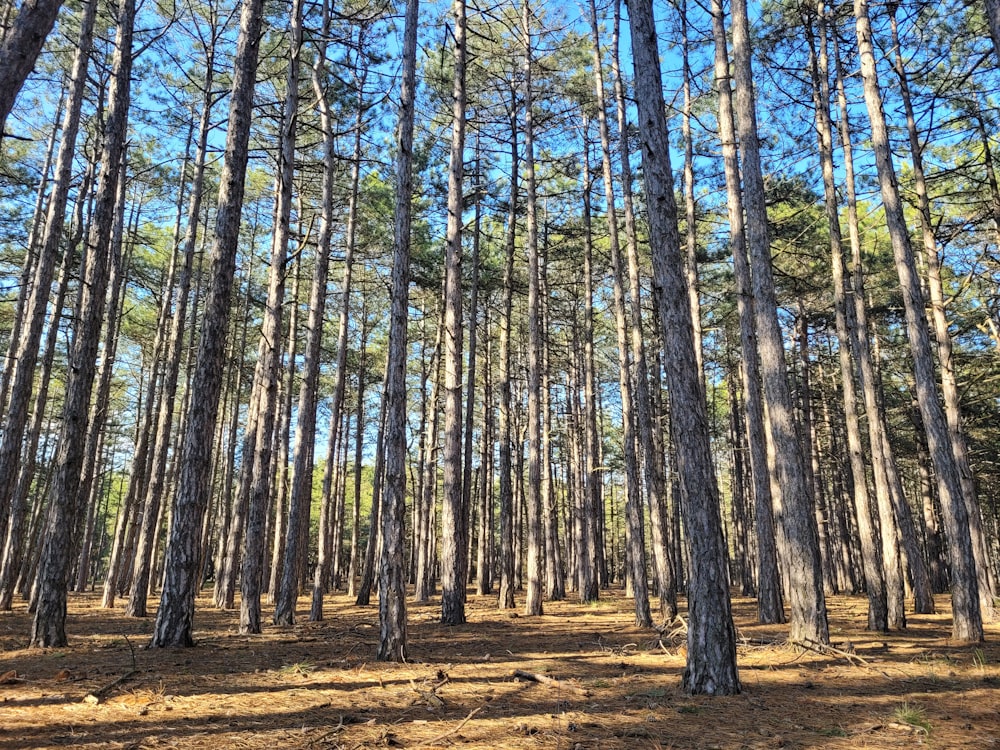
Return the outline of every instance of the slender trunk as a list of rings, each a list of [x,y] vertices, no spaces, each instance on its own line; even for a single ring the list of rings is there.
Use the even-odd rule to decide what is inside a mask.
[[[988,622],[994,620],[994,596],[995,584],[982,525],[982,519],[962,421],[961,406],[941,275],[941,260],[938,253],[928,192],[923,165],[923,147],[920,141],[899,40],[896,16],[897,6],[891,4],[889,17],[895,58],[895,67],[907,123],[917,208],[920,219],[923,256],[926,266],[927,292],[930,305],[930,316],[937,347],[941,387],[949,438],[957,469],[968,520],[978,579],[980,605],[983,619]],[[915,536],[907,507],[902,513],[910,524],[906,526],[902,517],[900,524],[907,555],[915,566],[920,564]],[[914,580],[919,576],[921,587],[927,588],[926,569],[915,571]]]
[[[0,399],[0,406],[6,408],[0,445],[0,517],[7,517],[21,459],[21,450],[36,369],[39,348],[49,300],[55,264],[58,259],[64,224],[86,84],[97,4],[96,0],[87,3],[84,9],[62,127],[62,137],[57,158],[51,194],[46,215],[43,236],[25,310],[27,325],[17,340],[12,338],[11,347],[15,352],[14,361],[5,368],[5,382],[11,369],[9,398]],[[84,201],[86,193],[81,190],[77,201]]]
[[[735,87],[735,117],[742,158],[743,196],[747,218],[746,231],[761,371],[768,427],[774,448],[773,462],[780,490],[772,497],[787,545],[791,614],[790,638],[794,641],[810,640],[826,644],[829,638],[816,523],[806,481],[804,458],[794,422],[793,406],[786,369],[781,329],[778,318],[770,248],[770,237],[760,156],[749,42],[749,25],[745,0],[732,2],[733,68]]]
[[[518,104],[515,90],[512,83],[510,109],[510,189],[505,244],[505,261],[503,283],[503,309],[500,322],[499,349],[500,366],[499,461],[500,520],[499,607],[505,609],[514,609],[515,569],[514,532],[515,527],[512,469],[512,389],[511,336],[513,297],[513,274],[517,219],[518,191],[520,170],[517,131]]]
[[[367,326],[367,308],[363,302],[361,314],[361,342],[358,366],[358,379],[356,413],[354,462],[353,469],[353,496],[350,558],[348,572],[348,597],[355,597],[359,558],[362,473],[362,464],[365,422],[366,370],[367,360],[366,353],[368,331]]]
[[[525,172],[526,190],[526,249],[528,261],[528,297],[527,302],[528,336],[527,346],[528,360],[527,386],[528,390],[528,483],[525,494],[527,559],[526,564],[527,585],[525,615],[541,615],[543,611],[542,601],[543,585],[544,546],[541,527],[541,471],[542,467],[541,420],[541,340],[539,286],[540,280],[534,142],[533,85],[532,80],[534,52],[531,37],[531,25],[532,13],[529,0],[523,0],[521,12],[521,30],[523,47]]]
[[[124,170],[132,62],[132,37],[135,7],[132,0],[125,0],[119,10],[109,109],[100,171],[101,179],[87,243],[85,281],[81,286],[76,333],[73,342],[53,480],[50,487],[48,515],[38,578],[38,597],[30,644],[39,647],[61,647],[66,645],[65,623],[68,567],[84,451],[84,440],[108,281],[108,268],[119,181]]]
[[[211,489],[212,447],[206,436],[215,434],[224,370],[223,363],[228,330],[230,305],[243,202],[249,138],[262,18],[262,0],[243,0],[232,87],[224,164],[220,180],[219,197],[211,258],[210,285],[201,320],[201,335],[189,392],[198,396],[190,400],[178,469],[177,490],[172,503],[170,530],[164,567],[164,582],[151,647],[193,646],[194,601],[201,584],[203,526]]]
[[[733,107],[729,60],[722,0],[712,0],[712,21],[715,46],[715,74],[719,97],[719,133],[722,144],[723,162],[726,180],[727,202],[736,289],[742,359],[741,382],[746,411],[746,427],[757,537],[758,594],[757,599],[758,620],[763,623],[780,623],[785,622],[772,498],[780,493],[778,479],[772,471],[768,453],[768,432],[766,427],[755,316],[755,309],[758,304],[753,295],[749,259],[747,255],[743,200]]]
[[[825,14],[820,0],[818,11],[821,27],[820,37],[823,43],[817,56],[811,24],[806,20],[806,32],[810,45],[810,70],[813,82],[813,99],[815,110],[815,121],[824,187],[824,203],[829,231],[836,331],[839,342],[838,351],[849,459],[854,482],[853,496],[861,546],[862,565],[868,602],[868,630],[883,631],[889,629],[888,602],[883,564],[884,546],[876,547],[876,528],[872,515],[865,463],[865,448],[861,437],[852,356],[852,330],[857,327],[854,306],[846,303],[853,291],[846,280],[839,209],[832,153],[832,126],[829,113],[829,87],[826,83],[825,46]],[[893,626],[900,627],[898,620]]]
[[[442,624],[457,625],[465,622],[466,581],[465,576],[468,553],[468,507],[463,490],[462,397],[463,326],[462,321],[462,265],[463,191],[466,93],[466,15],[465,0],[454,0],[452,4],[454,19],[454,74],[452,94],[452,132],[449,168],[445,255],[444,328],[444,402],[443,487],[441,552]]]
[[[385,435],[385,470],[383,506],[381,511],[382,549],[379,582],[379,640],[376,657],[384,661],[405,661],[407,656],[406,583],[404,560],[406,481],[406,373],[408,300],[413,184],[412,172],[417,32],[419,0],[407,0],[402,53],[403,67],[400,93],[396,167],[396,192],[392,273],[390,282],[391,300],[385,395],[387,409]]]
[[[969,529],[969,518],[963,498],[960,477],[950,443],[946,417],[938,399],[931,347],[924,310],[924,301],[896,181],[895,169],[892,162],[881,94],[879,89],[867,0],[854,0],[854,11],[865,98],[872,129],[872,142],[885,214],[905,308],[907,336],[913,358],[916,395],[925,427],[935,471],[948,540],[952,579],[953,637],[960,641],[980,641],[983,635],[976,567]]]
[[[631,320],[627,330],[631,341],[620,340],[620,345],[629,346],[635,373],[629,376],[634,386],[634,393],[629,401],[634,434],[641,451],[650,516],[653,559],[659,588],[660,614],[664,621],[671,621],[677,614],[676,585],[666,546],[666,485],[661,454],[654,445],[647,363],[642,323],[638,247],[631,207],[626,227],[626,242]],[[593,41],[594,74],[602,158],[602,174],[613,267],[616,275],[616,305],[623,274],[611,157],[610,137],[605,104],[604,85],[596,7],[591,0],[590,18]],[[613,43],[616,58],[618,54],[618,25],[616,21]],[[638,492],[642,491],[638,468],[633,479]],[[634,547],[644,557],[645,545],[641,535],[642,548]],[[627,132],[622,111],[619,127]],[[623,365],[623,374],[631,372]]]
[[[719,498],[711,452],[707,410],[696,364],[695,345],[677,224],[677,209],[674,197],[669,145],[652,3],[648,0],[632,0],[629,6],[636,91],[654,273],[664,346],[667,354],[667,383],[671,400],[671,425],[683,498],[683,508],[692,563],[689,585],[688,655],[683,681],[686,692],[728,695],[739,692],[740,685],[736,667],[735,629],[731,617],[725,547],[721,527]]]
[[[366,543],[365,556],[356,601],[356,606],[368,606],[370,599],[371,589],[375,579],[375,560],[381,546],[380,517],[382,486],[384,481],[385,461],[384,441],[387,415],[388,411],[383,398],[379,419],[372,493],[372,503],[370,513],[368,538]]]
[[[59,324],[63,314],[63,308],[80,237],[73,237],[65,251],[58,286],[58,290],[48,318],[45,348],[40,364],[40,376],[32,414],[32,418],[23,452],[24,457],[13,493],[0,570],[0,611],[11,611],[18,574],[25,557],[25,540],[30,538],[31,534],[25,534],[25,523],[28,519],[28,501],[38,456],[39,439],[46,419],[46,408],[56,346],[59,336]],[[81,198],[89,192],[89,185],[92,172],[88,172],[81,190]]]

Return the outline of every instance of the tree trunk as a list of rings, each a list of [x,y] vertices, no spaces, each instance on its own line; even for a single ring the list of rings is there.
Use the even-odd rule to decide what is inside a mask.
[[[541,340],[539,287],[540,281],[534,141],[533,85],[532,80],[534,52],[531,37],[531,23],[532,13],[529,0],[523,0],[521,12],[521,29],[523,49],[524,123],[526,199],[526,249],[528,261],[528,298],[527,302],[528,336],[527,346],[528,362],[527,384],[528,392],[528,483],[525,494],[527,559],[526,564],[527,583],[525,615],[542,615],[544,548],[541,524],[541,471],[542,467],[541,420]]]
[[[793,405],[788,381],[771,264],[770,239],[758,137],[749,43],[749,25],[745,0],[734,0],[732,5],[733,67],[735,86],[735,116],[741,151],[748,252],[751,264],[755,319],[767,420],[774,449],[773,464],[781,491],[772,497],[787,545],[791,614],[790,638],[794,641],[810,640],[826,644],[829,637],[815,517],[805,478],[804,458],[794,422]]]
[[[220,181],[219,196],[209,276],[210,284],[201,320],[202,327],[195,367],[189,391],[198,397],[190,399],[179,465],[178,487],[173,502],[164,571],[164,584],[151,643],[153,647],[193,646],[194,599],[200,587],[202,529],[209,498],[213,451],[205,436],[215,434],[224,369],[223,365],[228,329],[230,304],[243,202],[249,138],[262,18],[262,0],[243,0],[234,69],[224,163]]]
[[[683,682],[687,692],[725,695],[739,692],[740,685],[736,667],[735,629],[731,618],[725,546],[721,528],[719,497],[712,459],[706,406],[696,362],[690,307],[686,290],[669,155],[669,146],[652,3],[648,0],[632,0],[629,9],[639,122],[655,284],[658,289],[660,320],[668,365],[666,370],[671,401],[671,425],[683,494],[683,508],[692,563],[689,586],[688,656]]]
[[[923,256],[926,264],[927,290],[930,306],[930,317],[936,341],[942,394],[949,437],[959,477],[963,500],[966,508],[978,579],[980,605],[983,619],[988,622],[994,619],[994,583],[982,523],[982,518],[962,420],[961,407],[941,276],[941,261],[938,255],[930,204],[923,166],[923,148],[920,141],[898,35],[896,16],[897,6],[891,4],[889,17],[895,56],[895,67],[906,117],[912,163],[916,202],[921,224]],[[903,538],[911,564],[921,565],[911,521]],[[926,569],[918,572],[921,585],[927,590]],[[909,522],[908,506],[903,514]]]
[[[865,99],[872,128],[872,141],[884,209],[905,308],[907,336],[914,362],[915,390],[926,431],[937,480],[943,516],[948,537],[952,579],[953,637],[960,641],[980,641],[983,636],[976,567],[969,530],[969,518],[963,498],[959,474],[952,451],[945,414],[938,400],[931,347],[924,311],[924,300],[897,186],[895,171],[891,157],[882,100],[878,85],[867,0],[854,0],[854,11]]]
[[[86,90],[86,86],[97,0],[87,3],[84,9],[62,127],[62,137],[56,162],[53,184],[46,215],[43,237],[25,309],[27,324],[18,340],[12,338],[11,345],[15,358],[5,369],[5,381],[11,372],[9,400],[0,399],[0,408],[6,407],[0,450],[0,517],[6,519],[17,480],[24,430],[28,421],[28,408],[37,367],[38,353],[50,295],[53,275],[62,237],[82,108]],[[81,193],[78,200],[83,201],[86,193]]]
[[[510,609],[515,607],[514,494],[512,471],[512,369],[510,344],[512,323],[514,258],[516,238],[518,191],[520,171],[517,132],[518,103],[515,88],[511,83],[510,100],[510,188],[505,244],[505,261],[503,283],[503,308],[500,323],[499,348],[500,368],[499,451],[500,532],[499,579],[499,608]]]
[[[282,314],[285,292],[286,268],[290,238],[290,223],[295,165],[296,130],[298,119],[300,64],[302,43],[303,0],[294,0],[289,23],[289,47],[279,160],[279,188],[277,197],[276,216],[270,263],[267,300],[259,345],[255,389],[261,390],[258,428],[254,450],[252,481],[247,513],[240,580],[241,590],[240,632],[244,634],[261,633],[260,595],[263,585],[265,536],[264,531],[272,482],[272,464],[281,353]]]
[[[627,332],[622,328],[619,345],[628,347],[634,367],[634,376],[625,365],[627,357],[622,359],[622,371],[634,384],[634,393],[627,403],[632,413],[633,438],[641,449],[650,517],[653,556],[656,578],[659,584],[660,614],[664,621],[671,621],[677,612],[676,588],[665,542],[666,508],[666,488],[661,455],[654,447],[645,347],[643,336],[637,240],[634,229],[634,217],[630,209],[626,226],[631,321]],[[616,310],[623,274],[611,157],[609,129],[607,119],[596,7],[592,0],[590,6],[591,33],[593,40],[594,75],[602,158],[602,172],[613,268],[616,278]],[[641,548],[633,548],[641,554],[643,582],[645,578],[645,545],[640,532]],[[643,613],[639,611],[639,597],[636,598],[637,618],[649,616],[647,595]],[[637,465],[633,479],[638,493],[642,491]],[[622,111],[619,126],[623,133],[627,132]],[[614,48],[617,56],[619,36],[615,33]],[[622,298],[622,324],[626,323]],[[641,524],[641,502],[639,519]]]
[[[849,458],[854,482],[853,496],[861,546],[862,564],[868,601],[868,630],[884,631],[889,628],[888,605],[883,563],[884,547],[876,547],[876,527],[872,517],[864,457],[865,451],[861,436],[852,357],[852,328],[856,328],[854,306],[846,302],[853,292],[846,280],[832,150],[832,126],[829,113],[830,91],[825,82],[826,66],[819,63],[825,58],[825,16],[821,0],[818,6],[821,46],[817,57],[811,23],[806,19],[806,32],[810,45],[810,67],[818,144],[824,187],[824,202],[829,232],[833,280],[835,323],[839,345],[838,350]]]
[[[453,0],[454,76],[452,94],[452,132],[449,168],[445,254],[444,329],[444,404],[443,487],[441,553],[442,624],[456,625],[465,623],[466,582],[465,577],[468,552],[468,508],[463,490],[462,395],[463,324],[462,319],[462,231],[466,88],[466,15],[465,0]]]
[[[26,0],[21,5],[17,16],[0,41],[0,141],[2,141],[7,118],[25,81],[34,68],[36,60],[47,37],[53,27],[63,0]],[[85,13],[94,12],[86,9]]]
[[[356,600],[356,606],[369,606],[370,595],[375,576],[375,558],[381,548],[380,517],[382,491],[385,469],[385,457],[384,442],[387,414],[386,401],[382,398],[378,433],[376,443],[376,453],[368,538],[366,545],[364,562]]]
[[[132,0],[125,0],[119,10],[113,71],[100,172],[101,179],[87,243],[85,281],[81,286],[76,333],[73,342],[53,479],[50,487],[48,513],[38,579],[38,596],[30,643],[37,647],[61,647],[67,644],[65,629],[67,588],[73,529],[85,446],[86,422],[94,377],[108,280],[108,268],[119,181],[123,179],[132,64],[132,37],[135,7]]]
[[[25,523],[28,519],[28,498],[35,472],[40,437],[45,420],[49,389],[56,346],[59,336],[59,325],[80,238],[79,234],[70,239],[64,252],[57,293],[48,317],[45,349],[40,364],[40,376],[32,414],[32,421],[23,451],[24,459],[18,475],[12,498],[3,551],[3,558],[0,562],[0,611],[10,611],[19,571],[25,556],[25,540],[31,536],[25,534]],[[80,190],[81,197],[88,194],[93,170],[88,170]],[[78,204],[78,216],[82,217],[83,199]]]
[[[753,296],[750,267],[746,246],[746,231],[732,97],[730,69],[722,0],[712,0],[712,22],[715,45],[715,75],[719,98],[719,133],[722,146],[740,334],[740,348],[742,356],[741,383],[746,409],[746,428],[757,537],[757,560],[758,582],[757,609],[760,623],[783,623],[785,619],[778,561],[773,500],[780,492],[777,477],[772,473],[768,455],[768,435],[761,389],[760,359],[755,324],[755,309],[758,303]]]
[[[413,182],[412,174],[417,32],[419,0],[407,0],[402,55],[403,64],[397,136],[396,185],[393,261],[390,285],[391,293],[390,325],[384,398],[387,406],[385,439],[385,465],[384,494],[381,514],[383,542],[379,580],[379,639],[376,658],[383,661],[405,661],[407,657],[406,634],[406,582],[404,560],[406,481],[406,375],[408,299]]]

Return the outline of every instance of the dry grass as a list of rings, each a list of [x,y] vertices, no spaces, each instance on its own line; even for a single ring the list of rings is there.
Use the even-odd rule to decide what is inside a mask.
[[[263,636],[245,637],[236,633],[236,613],[212,610],[205,599],[196,619],[198,648],[185,650],[144,650],[153,623],[98,609],[93,595],[70,598],[70,647],[60,650],[23,650],[31,620],[22,607],[0,615],[0,675],[17,672],[0,686],[0,748],[446,748],[564,748],[571,750],[626,748],[1000,748],[1000,626],[990,625],[986,643],[977,647],[951,644],[946,597],[938,598],[939,616],[913,616],[905,633],[866,634],[865,600],[838,596],[830,599],[831,634],[838,652],[823,654],[787,646],[783,627],[754,625],[752,600],[733,601],[741,642],[739,657],[744,693],[726,698],[690,697],[678,689],[684,664],[682,634],[664,635],[632,626],[631,603],[614,591],[593,606],[546,602],[546,615],[532,619],[496,609],[494,598],[470,596],[467,626],[440,626],[437,605],[411,606],[409,616],[410,664],[375,663],[376,608],[357,609],[342,594],[328,597],[326,621],[287,628],[267,627]],[[96,703],[83,699],[133,669],[128,638],[134,647],[137,673]],[[555,684],[515,680],[516,669],[557,679]]]

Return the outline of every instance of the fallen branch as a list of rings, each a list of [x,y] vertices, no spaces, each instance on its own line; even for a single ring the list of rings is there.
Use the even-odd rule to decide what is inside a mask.
[[[790,641],[791,645],[797,646],[823,655],[831,655],[838,656],[845,659],[853,666],[861,665],[867,667],[871,666],[867,660],[855,654],[807,638],[800,641]]]
[[[132,678],[139,673],[137,670],[132,670],[115,679],[111,682],[97,690],[89,693],[83,698],[83,702],[93,704],[98,704],[114,689]]]
[[[132,678],[138,673],[134,649],[127,636],[123,636],[130,650],[131,662],[131,669],[127,672],[104,686],[95,691],[90,692],[83,698],[83,702],[97,705],[114,689]]]
[[[344,716],[341,714],[338,725],[324,734],[309,743],[310,746],[317,746],[319,745],[329,738],[338,733],[344,728]]]
[[[578,687],[541,674],[527,672],[523,670],[518,669],[513,672],[514,677],[547,685],[572,692],[585,697],[589,696],[590,692],[584,688]]]
[[[487,704],[483,705],[473,710],[455,727],[435,737],[429,741],[416,746],[414,750],[435,745],[444,739],[458,732],[477,714],[485,708]]]

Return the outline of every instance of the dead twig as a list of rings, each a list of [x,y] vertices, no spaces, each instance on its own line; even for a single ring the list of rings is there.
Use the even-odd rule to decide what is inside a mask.
[[[800,641],[790,641],[791,645],[797,646],[823,655],[829,655],[838,656],[845,659],[854,666],[860,666],[871,667],[868,661],[857,655],[807,638]]]
[[[341,731],[344,727],[344,717],[341,715],[337,726],[310,742],[310,746],[317,746],[325,740]]]
[[[138,670],[131,670],[102,687],[89,693],[83,698],[83,702],[94,704],[98,704],[113,690],[117,687],[126,682],[138,674]]]
[[[83,698],[83,702],[97,705],[114,689],[134,677],[138,672],[136,661],[135,652],[133,647],[127,636],[123,635],[123,637],[130,650],[131,664],[131,669],[97,690],[89,693]]]
[[[444,739],[458,732],[477,714],[485,708],[489,704],[483,704],[470,712],[457,726],[435,737],[426,743],[415,746],[414,750],[431,746],[436,745]]]
[[[518,669],[513,672],[513,676],[519,678],[526,680],[548,685],[572,692],[585,697],[589,696],[590,692],[584,688],[578,687],[541,674],[533,673]]]

